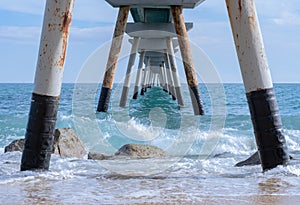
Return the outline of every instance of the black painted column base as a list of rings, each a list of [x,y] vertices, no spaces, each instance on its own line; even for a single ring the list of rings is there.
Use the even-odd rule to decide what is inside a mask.
[[[135,86],[134,90],[133,99],[137,99],[138,98],[138,94],[139,86]]]
[[[140,95],[144,95],[145,91],[145,88],[142,88],[140,94]]]
[[[262,165],[264,171],[271,169],[279,165],[285,165],[288,163],[289,159],[288,151],[285,138],[282,132],[282,124],[274,91],[273,87],[269,89],[254,91],[247,94],[247,99],[251,115],[252,122],[254,129],[256,140],[257,145]]]
[[[200,92],[198,86],[193,86],[195,87],[190,87],[189,91],[190,91],[191,98],[194,111],[194,114],[197,115],[202,115],[206,114],[204,112],[203,105],[202,101],[200,97]]]
[[[177,98],[176,99],[176,94],[175,87],[173,86],[171,86],[170,91],[171,89],[172,100],[176,100]]]
[[[107,112],[107,111],[109,107],[110,98],[112,90],[112,89],[104,87],[102,87],[100,96],[97,108],[98,113],[99,112]]]
[[[169,83],[168,88],[168,92],[171,96],[172,94],[171,90],[172,91],[171,89],[171,85]]]
[[[33,93],[32,96],[31,104],[26,132],[25,139],[24,147],[21,162],[21,171],[30,170],[48,170],[50,163],[51,155],[53,151],[53,142],[54,138],[53,135],[55,128],[59,103],[59,97],[44,96]]]
[[[172,100],[174,101],[178,99],[176,97],[173,93],[172,95]]]

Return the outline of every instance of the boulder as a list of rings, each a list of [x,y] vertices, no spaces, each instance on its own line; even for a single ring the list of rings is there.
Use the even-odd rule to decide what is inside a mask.
[[[104,160],[112,158],[112,156],[109,156],[101,153],[95,152],[89,152],[88,155],[88,159],[95,160]]]
[[[159,148],[154,146],[141,144],[127,144],[123,146],[114,154],[117,156],[128,156],[134,158],[163,158],[168,156],[166,152]]]
[[[58,155],[62,157],[67,157],[84,158],[86,154],[86,150],[84,144],[76,134],[74,130],[70,128],[62,128],[60,129],[56,129],[54,133],[54,138],[53,153]]]
[[[255,152],[255,153],[245,160],[240,162],[235,165],[236,167],[247,166],[257,165],[261,164],[260,158],[258,152]]]
[[[60,129],[56,129],[54,133],[54,138],[53,153],[62,157],[68,157],[81,158],[85,157],[86,153],[86,150],[84,144],[76,134],[74,130],[70,128],[62,128]],[[22,153],[24,144],[24,139],[18,139],[20,140],[15,140],[7,146],[5,148],[5,152],[21,151]]]
[[[4,151],[5,153],[8,152],[18,151],[22,152],[23,151],[24,143],[24,139],[17,139],[19,140],[15,140],[12,142],[7,146],[6,146]]]
[[[245,160],[240,162],[235,165],[236,167],[247,166],[257,165],[261,164],[260,158],[258,152],[258,151],[256,152],[248,158]],[[295,159],[291,156],[289,156],[290,160],[291,160]]]

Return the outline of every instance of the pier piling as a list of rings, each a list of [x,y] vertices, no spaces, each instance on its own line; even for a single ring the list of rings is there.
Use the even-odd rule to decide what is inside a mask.
[[[257,145],[263,170],[271,169],[279,165],[286,165],[289,160],[288,152],[285,138],[282,132],[282,124],[274,91],[270,71],[268,66],[261,33],[256,11],[255,5],[253,0],[226,0],[227,7],[238,57],[246,92],[247,99],[250,111]]]
[[[141,82],[141,78],[143,70],[142,71],[143,67],[143,64],[145,56],[145,52],[143,49],[140,54],[139,64],[138,67],[136,77],[135,87],[134,90],[133,99],[137,99],[138,97],[139,85],[140,87]]]
[[[171,6],[172,15],[173,15],[175,29],[178,36],[178,41],[181,53],[183,64],[190,93],[194,111],[195,116],[196,115],[204,115],[203,103],[200,97],[200,92],[198,86],[198,81],[196,76],[196,72],[195,70],[190,47],[186,28],[182,11],[182,6]]]
[[[172,40],[169,36],[166,40],[167,49],[169,57],[170,66],[172,71],[172,75],[174,83],[175,90],[177,101],[180,106],[184,106],[184,103],[182,95],[181,87],[179,77],[177,70],[177,66],[176,63],[174,50]]]
[[[164,85],[164,82],[162,73],[161,64],[160,66],[159,69],[160,67],[158,75],[159,85],[162,89]]]
[[[30,170],[48,170],[49,168],[53,145],[53,135],[55,127],[60,97],[63,73],[70,27],[74,2],[73,0],[47,0],[44,15],[43,25],[40,43],[39,54],[37,62],[34,85],[29,115],[25,137],[24,149],[23,150],[21,162],[21,171]]]
[[[164,89],[163,90],[167,93],[169,93],[169,85],[168,87],[169,82],[167,81],[169,81],[167,73],[167,71],[166,67],[165,62],[161,62],[163,63],[160,65],[162,65],[162,69],[165,83],[164,85]]]
[[[124,81],[123,88],[120,101],[120,107],[125,107],[127,99],[130,86],[130,81],[132,73],[132,68],[134,65],[134,64],[136,57],[136,52],[137,54],[140,38],[136,37],[135,37],[133,41],[132,48],[131,47],[131,52],[128,63],[126,74]]]
[[[169,56],[166,50],[164,54],[165,58],[165,63],[167,71],[169,82],[169,93],[172,97],[173,100],[176,100],[176,97],[174,83],[172,73],[170,66]]]
[[[150,67],[150,58],[148,57],[146,65],[144,69],[143,68],[143,73],[142,77],[143,75],[142,86],[141,91],[141,95],[145,95],[144,94],[147,90],[146,85],[147,75],[148,67]]]
[[[114,32],[110,50],[103,82],[100,96],[97,109],[98,112],[105,112],[108,110],[110,98],[113,86],[114,77],[117,66],[119,56],[121,48],[126,25],[130,8],[129,6],[120,6]]]
[[[153,71],[152,73],[151,69],[149,69],[149,76],[147,82],[147,88],[151,88],[152,86],[151,82],[153,77]]]

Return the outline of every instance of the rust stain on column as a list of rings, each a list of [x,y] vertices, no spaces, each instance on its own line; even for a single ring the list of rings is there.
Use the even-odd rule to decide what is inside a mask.
[[[178,36],[178,41],[180,48],[184,67],[189,87],[191,87],[198,86],[198,82],[196,78],[196,74],[193,61],[192,58],[191,50],[190,49],[188,37],[184,21],[184,18],[182,12],[182,6],[172,6],[171,8],[174,21],[175,29]]]
[[[59,60],[56,64],[63,67],[65,62],[66,53],[68,40],[69,31],[72,18],[72,14],[70,12],[66,12],[62,17],[62,53]]]
[[[241,0],[238,0],[238,8],[241,15],[242,12],[242,4]]]
[[[113,38],[110,50],[109,55],[108,61],[106,66],[106,70],[103,81],[103,87],[112,89],[115,72],[117,66],[117,62],[119,57],[120,52],[126,25],[127,20],[130,8],[129,6],[123,6],[121,7],[120,7],[118,16],[117,21],[115,27]]]

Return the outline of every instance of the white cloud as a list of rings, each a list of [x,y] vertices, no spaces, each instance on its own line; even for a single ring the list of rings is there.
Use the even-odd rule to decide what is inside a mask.
[[[0,38],[2,42],[10,42],[26,44],[34,44],[38,43],[38,39],[40,39],[41,28],[39,27],[28,27],[8,26],[0,26]],[[71,27],[70,34],[70,38],[71,36],[72,40],[83,42],[97,41],[98,43],[100,39],[101,40],[104,41],[109,40],[114,28],[112,27],[114,26],[104,26],[100,27],[87,27],[81,28],[75,27]]]
[[[114,28],[111,26],[107,26],[103,27],[94,27],[82,28],[74,27],[76,28],[71,28],[71,34],[74,38],[81,39],[93,39],[97,38],[102,35],[107,35],[108,33],[112,33],[112,32]]]
[[[6,26],[1,26],[0,29],[0,40],[3,42],[12,42],[20,44],[35,44],[39,41],[36,40],[39,39],[41,28],[37,27],[26,27]]]
[[[299,15],[300,8],[299,1],[297,0],[282,1],[280,0],[258,0],[257,3],[257,8],[259,16],[263,17],[264,19],[269,20],[270,23],[282,26],[285,26],[300,25],[300,13]]]
[[[111,23],[115,21],[117,13],[117,10],[112,8],[109,4],[102,0],[75,0],[75,4],[74,8],[73,17],[74,20],[79,20],[96,22],[100,22]],[[38,15],[43,15],[44,10],[46,1],[38,0],[0,0],[0,9],[5,10]]]
[[[112,33],[114,29],[113,26],[104,26],[102,27],[84,27],[86,28],[71,27],[70,35],[70,39],[73,43],[78,44],[83,44],[88,43],[99,44],[99,45],[107,41],[111,40]]]
[[[289,11],[283,11],[280,16],[279,18],[274,18],[273,21],[275,24],[283,26],[281,25],[296,25],[294,26],[300,25],[300,15],[296,13],[293,13]]]
[[[0,0],[0,9],[5,10],[20,12],[25,13],[42,15],[44,10],[45,1],[37,0]]]

